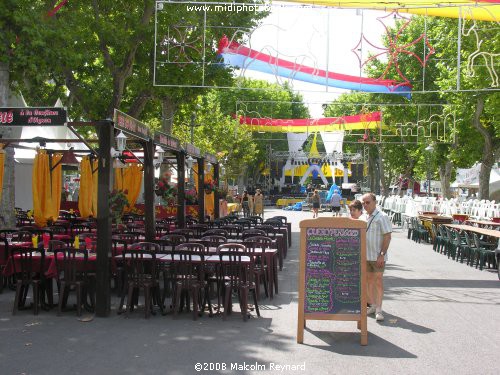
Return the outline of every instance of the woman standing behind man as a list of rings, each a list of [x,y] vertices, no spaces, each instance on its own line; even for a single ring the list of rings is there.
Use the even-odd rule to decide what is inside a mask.
[[[319,194],[317,190],[314,190],[314,192],[311,198],[312,207],[313,213],[313,218],[317,218],[318,217],[318,213],[320,206],[320,198]]]
[[[250,197],[247,190],[245,190],[241,198],[241,204],[243,211],[244,217],[249,217],[250,215],[250,202],[249,204]]]
[[[255,194],[253,204],[254,202],[253,208],[254,214],[260,216],[264,219],[264,197],[260,189],[257,189]]]

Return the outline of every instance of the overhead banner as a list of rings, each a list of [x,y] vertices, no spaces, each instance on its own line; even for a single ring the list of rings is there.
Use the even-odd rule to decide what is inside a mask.
[[[66,109],[62,108],[49,107],[33,108],[29,107],[27,108],[0,108],[0,126],[62,126],[66,124],[67,120],[67,114]]]
[[[324,70],[275,57],[256,50],[251,49],[240,44],[223,36],[219,42],[218,54],[223,58],[225,64],[243,69],[252,70],[275,75],[300,81],[332,87],[364,92],[395,94],[411,99],[411,92],[412,86],[406,82],[399,82],[394,80],[370,78],[337,73]]]
[[[323,132],[349,130],[356,130],[379,129],[381,125],[381,112],[374,112],[350,116],[333,117],[314,119],[282,119],[260,118],[254,118],[243,116],[239,118],[240,124],[247,124],[251,131],[264,132],[306,133],[317,132]]]
[[[375,9],[386,11],[390,11],[394,10],[400,13],[407,13],[431,16],[454,18],[462,18],[487,21],[500,21],[500,2],[496,0],[451,0],[445,1],[413,0],[386,0],[382,2],[377,2],[369,0],[284,0],[284,2],[288,2],[306,4],[312,4],[318,6],[329,6],[339,8],[352,8]]]

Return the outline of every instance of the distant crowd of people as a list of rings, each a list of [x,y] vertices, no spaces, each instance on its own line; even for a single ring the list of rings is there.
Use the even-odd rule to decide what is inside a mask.
[[[260,189],[256,189],[254,195],[250,195],[247,190],[244,191],[240,199],[240,202],[242,209],[244,217],[248,217],[253,215],[257,215],[263,218],[264,216],[264,197]]]

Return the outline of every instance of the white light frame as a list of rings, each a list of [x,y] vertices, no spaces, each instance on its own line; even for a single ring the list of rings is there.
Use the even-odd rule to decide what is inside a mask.
[[[127,137],[125,135],[121,130],[120,132],[116,137],[116,143],[117,149],[119,152],[123,152],[126,148]]]

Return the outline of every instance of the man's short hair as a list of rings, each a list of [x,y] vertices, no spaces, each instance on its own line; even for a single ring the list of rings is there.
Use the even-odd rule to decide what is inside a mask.
[[[373,193],[371,191],[370,193],[366,193],[362,196],[365,197],[370,197],[372,201],[373,200],[375,202],[377,202],[376,197],[377,196]]]

